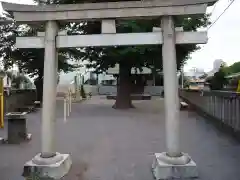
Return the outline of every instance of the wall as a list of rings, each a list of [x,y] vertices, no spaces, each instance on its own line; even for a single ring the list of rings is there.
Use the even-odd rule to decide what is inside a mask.
[[[99,86],[93,85],[84,85],[85,94],[86,92],[88,94],[90,91],[92,94],[93,95],[98,95],[99,94],[98,91],[99,87],[98,89]]]
[[[116,94],[117,92],[117,87],[115,86],[99,86],[98,92],[100,96],[101,95]]]
[[[5,93],[4,98],[4,112],[11,112],[16,111],[16,108],[23,107],[27,105],[33,105],[33,104],[36,99],[36,91],[34,90],[12,90],[9,96]]]
[[[98,85],[100,86],[93,85],[89,85],[85,84],[84,87],[86,93],[87,93],[91,92],[93,96],[94,95],[101,95],[116,94],[117,92],[117,87],[115,86],[106,86]],[[145,86],[144,91],[145,94],[149,94],[153,96],[160,96],[163,90],[163,86]],[[72,92],[72,93],[76,93],[75,92],[74,84],[65,85],[61,85],[59,84],[57,88],[57,92],[58,96],[64,96],[66,92],[67,93],[69,88],[71,88]]]
[[[145,94],[149,94],[153,96],[160,96],[162,93],[164,89],[164,87],[162,86],[145,86],[144,91]]]
[[[163,86],[145,86],[144,91],[145,94],[149,94],[153,96],[160,96],[163,90]],[[99,86],[99,87],[98,91],[100,95],[115,94],[117,93],[117,87],[115,86]]]
[[[64,96],[68,93],[68,89],[70,88],[72,93],[74,94],[75,92],[75,86],[74,84],[64,85],[60,84],[62,85],[58,85],[57,90],[57,96]],[[98,86],[92,85],[86,85],[88,84],[84,85],[85,94],[86,93],[87,93],[91,92],[93,96],[94,95],[98,95]]]

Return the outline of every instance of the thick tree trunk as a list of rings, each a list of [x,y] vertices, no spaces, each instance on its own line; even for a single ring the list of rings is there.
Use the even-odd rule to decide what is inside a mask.
[[[39,68],[38,71],[38,79],[37,77],[34,81],[34,83],[36,87],[37,93],[36,91],[37,97],[36,99],[42,103],[43,97],[43,73],[44,69],[43,68]]]
[[[144,86],[145,86],[143,78],[141,75],[135,75],[135,81],[136,83],[135,84],[132,92],[136,94],[143,94],[144,92]]]
[[[35,83],[36,88],[37,92],[37,101],[38,101],[42,102],[43,96],[43,79],[42,78],[40,79],[36,79],[34,83]]]
[[[131,95],[131,67],[126,64],[124,64],[120,63],[119,68],[119,81],[117,87],[117,95],[115,103],[113,107],[113,108],[118,109],[125,109],[134,108],[133,104],[132,106]]]

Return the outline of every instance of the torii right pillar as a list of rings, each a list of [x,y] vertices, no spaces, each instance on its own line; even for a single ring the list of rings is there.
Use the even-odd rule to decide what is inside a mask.
[[[163,56],[164,87],[164,96],[166,127],[166,138],[167,152],[157,153],[155,154],[155,158],[152,166],[154,175],[156,179],[160,179],[189,178],[194,178],[198,177],[196,166],[191,157],[184,153],[180,151],[179,144],[179,105],[178,86],[177,71],[176,54],[176,50],[175,45],[176,45],[174,21],[172,16],[163,16],[161,22],[163,38],[162,52]]]

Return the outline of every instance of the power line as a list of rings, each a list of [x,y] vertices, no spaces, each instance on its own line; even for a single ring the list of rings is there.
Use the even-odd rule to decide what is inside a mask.
[[[208,30],[219,20],[222,16],[229,8],[233,3],[235,0],[232,0],[230,3],[224,10],[217,18],[208,28],[207,30]]]

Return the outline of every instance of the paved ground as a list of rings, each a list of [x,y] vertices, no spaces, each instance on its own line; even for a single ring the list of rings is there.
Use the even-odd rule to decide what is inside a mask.
[[[69,175],[63,180],[153,180],[151,169],[151,165],[153,158],[153,153],[165,151],[165,136],[163,106],[163,100],[159,99],[144,102],[140,101],[134,103],[137,108],[127,111],[114,110],[110,107],[114,102],[97,97],[93,97],[93,99],[80,104],[73,104],[73,111],[68,119],[67,123],[63,123],[63,104],[58,100],[56,131],[57,140],[56,144],[57,150],[63,153],[71,153],[73,161],[73,166]],[[207,124],[202,118],[193,113],[181,112],[181,149],[185,152],[189,153],[197,163],[200,175],[200,180],[239,180],[240,174],[240,144],[224,134],[216,130],[211,124]],[[41,115],[41,111],[28,115],[28,122],[29,130],[33,135],[32,141],[19,145],[0,145],[0,180],[21,180],[22,165],[40,151]],[[5,133],[0,130],[0,134]]]

